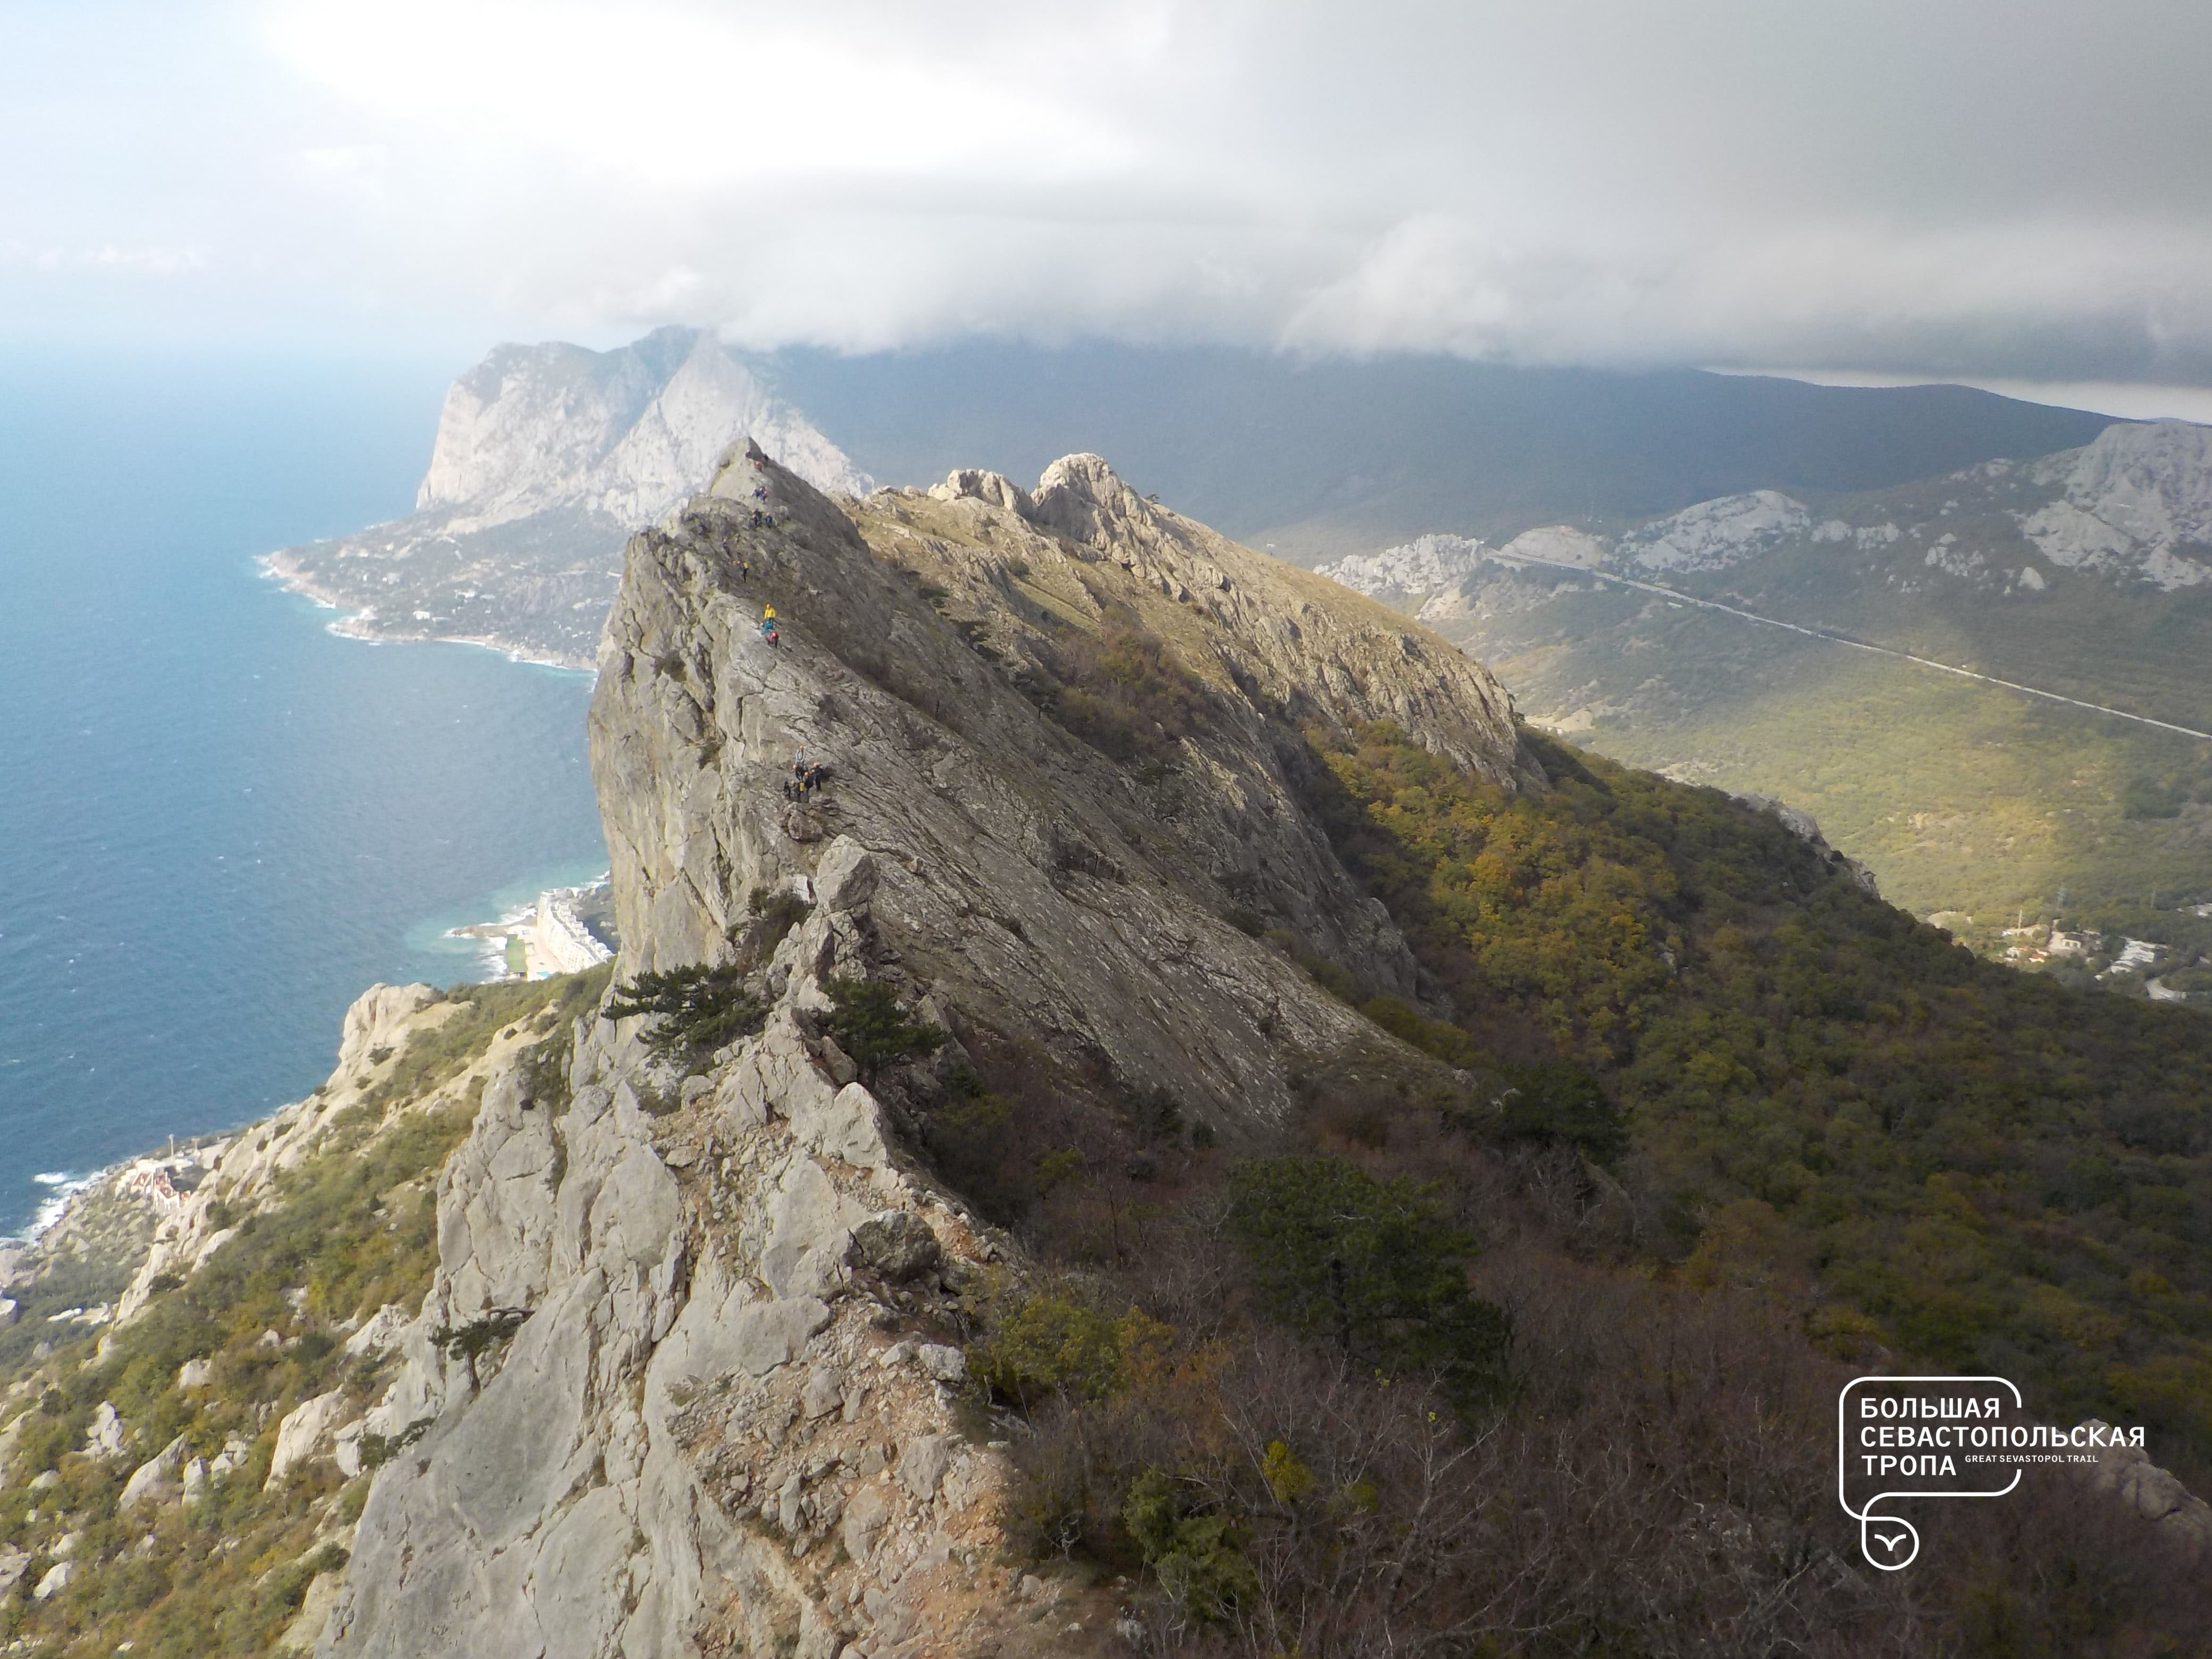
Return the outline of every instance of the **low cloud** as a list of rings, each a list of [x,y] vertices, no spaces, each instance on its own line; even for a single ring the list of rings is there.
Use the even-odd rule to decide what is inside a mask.
[[[15,247],[191,250],[198,280],[64,294],[61,266],[0,255],[0,299],[21,326],[49,310],[185,330],[283,316],[290,326],[619,339],[659,321],[711,322],[744,343],[882,347],[971,332],[1221,340],[1308,350],[1430,349],[1546,362],[1791,364],[1834,372],[2212,384],[2212,113],[2194,73],[2212,54],[2212,8],[2142,0],[2087,13],[2063,0],[1777,7],[1762,0],[1381,3],[1353,15],[1307,0],[968,0],[930,9],[847,0],[799,7],[595,0],[265,0],[118,27],[103,0],[62,15],[0,21],[0,142],[51,162],[0,184]]]

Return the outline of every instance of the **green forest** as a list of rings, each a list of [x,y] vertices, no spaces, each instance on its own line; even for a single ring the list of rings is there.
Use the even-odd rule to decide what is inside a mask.
[[[2054,1419],[2104,1414],[2148,1424],[2164,1457],[2212,1468],[2212,1021],[2201,1012],[2076,992],[1980,961],[1946,935],[1861,892],[1781,824],[1721,794],[1632,771],[1550,740],[1531,739],[1555,785],[1544,795],[1513,794],[1466,777],[1385,725],[1347,737],[1310,733],[1327,769],[1319,805],[1342,856],[1390,908],[1459,1012],[1459,1024],[1500,1064],[1528,1060],[1531,1029],[1600,1082],[1632,1130],[1624,1176],[1650,1200],[1650,1249],[1710,1279],[1783,1287],[1814,1337],[1842,1358],[1870,1358],[1880,1346],[1936,1364],[2012,1375]]]

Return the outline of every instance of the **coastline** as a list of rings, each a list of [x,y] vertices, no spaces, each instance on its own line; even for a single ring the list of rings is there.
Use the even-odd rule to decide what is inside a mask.
[[[578,655],[545,652],[544,648],[495,635],[461,635],[404,629],[380,622],[373,606],[360,606],[349,599],[334,594],[279,552],[259,555],[255,561],[264,578],[322,608],[345,613],[324,625],[325,631],[336,636],[372,645],[388,643],[449,643],[495,651],[516,664],[596,676],[596,663]]]

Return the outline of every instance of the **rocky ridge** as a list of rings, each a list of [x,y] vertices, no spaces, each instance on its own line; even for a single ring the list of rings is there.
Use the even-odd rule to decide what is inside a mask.
[[[1403,623],[1137,498],[1094,456],[1059,462],[1031,493],[985,473],[842,509],[756,451],[738,456],[670,527],[639,536],[603,649],[592,738],[614,861],[625,973],[758,954],[760,895],[782,893],[806,912],[757,966],[764,1025],[689,1077],[660,1067],[629,1021],[580,1023],[564,1103],[511,1071],[494,1079],[472,1133],[441,1180],[439,1275],[422,1310],[389,1338],[405,1361],[363,1431],[418,1443],[377,1474],[319,1650],[326,1655],[793,1651],[812,1659],[928,1652],[992,1635],[1007,1652],[1083,1650],[1102,1635],[1097,1607],[1060,1626],[994,1562],[1003,1461],[957,1413],[946,1302],[1008,1251],[925,1170],[900,1133],[903,1099],[967,1064],[966,1043],[1017,1037],[1124,1091],[1165,1085],[1223,1138],[1252,1139],[1287,1113],[1301,1060],[1388,1042],[1282,954],[1219,916],[1227,890],[1245,892],[1373,984],[1416,994],[1409,952],[1301,812],[1290,720],[1391,718],[1500,781],[1533,783],[1504,696],[1480,670]],[[1211,718],[1182,736],[1148,785],[1049,720],[1018,682],[1054,663],[1054,635],[1136,625],[1189,676]],[[952,1035],[927,1070],[879,1097],[826,1035],[827,987],[841,975],[888,982]],[[795,802],[779,786],[798,749],[832,765],[829,788]],[[460,1359],[449,1334],[497,1328],[503,1334]],[[753,520],[760,487],[779,511],[768,526]],[[771,647],[758,625],[772,604],[783,633]]]

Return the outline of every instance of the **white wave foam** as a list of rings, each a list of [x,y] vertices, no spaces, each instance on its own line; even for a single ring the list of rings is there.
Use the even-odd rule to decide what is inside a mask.
[[[33,1217],[21,1231],[7,1240],[10,1243],[33,1243],[62,1217],[71,1200],[100,1178],[101,1171],[84,1174],[65,1171],[50,1171],[35,1174],[33,1178],[34,1185],[51,1189],[50,1195],[41,1200]]]

